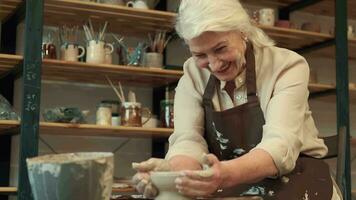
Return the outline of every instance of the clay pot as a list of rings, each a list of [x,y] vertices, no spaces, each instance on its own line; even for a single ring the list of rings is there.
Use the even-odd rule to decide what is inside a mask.
[[[92,200],[109,200],[111,195],[113,180],[113,153],[104,153],[92,152],[90,153],[73,153],[48,155],[27,159],[28,173],[32,191],[35,200],[75,200],[79,199]]]
[[[181,195],[176,188],[175,179],[179,177],[180,176],[180,172],[175,171],[169,172],[160,172],[156,171],[158,172],[151,172],[151,176],[152,183],[156,186],[159,191],[159,195],[154,199],[157,200],[192,200],[191,198],[187,197]]]

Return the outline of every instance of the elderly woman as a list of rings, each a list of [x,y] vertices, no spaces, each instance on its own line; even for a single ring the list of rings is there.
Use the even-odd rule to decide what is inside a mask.
[[[327,148],[322,139],[318,139],[318,131],[315,126],[308,104],[308,88],[309,68],[305,59],[296,53],[286,49],[275,47],[273,41],[260,29],[253,24],[238,0],[182,0],[177,19],[176,30],[188,45],[192,55],[184,64],[184,74],[176,88],[175,105],[175,131],[169,139],[170,146],[165,160],[151,159],[134,166],[139,171],[134,177],[138,190],[149,196],[155,196],[157,192],[149,180],[149,170],[184,170],[181,177],[176,179],[176,188],[185,196],[208,196],[221,189],[233,187],[236,194],[241,194],[253,186],[259,186],[259,195],[269,195],[276,199],[299,198],[324,199],[341,199],[338,189],[330,177],[328,166],[320,159],[327,154]],[[203,163],[208,163],[210,167],[204,177],[200,170]],[[201,156],[209,152],[208,156]]]

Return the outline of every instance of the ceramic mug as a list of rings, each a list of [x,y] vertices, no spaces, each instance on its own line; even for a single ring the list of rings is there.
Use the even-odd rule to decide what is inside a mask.
[[[146,1],[142,0],[136,0],[132,1],[128,1],[126,4],[126,6],[135,8],[144,9],[149,9],[149,8]]]
[[[270,26],[274,26],[275,22],[275,14],[273,9],[269,8],[263,8],[258,11],[258,23],[262,25]]]
[[[84,47],[80,46],[81,45],[71,44],[63,44],[61,47],[61,60],[70,61],[78,61],[78,59],[83,57],[85,55],[85,51]]]
[[[144,66],[148,67],[161,68],[162,68],[163,64],[163,55],[161,53],[153,52],[149,52],[144,54]]]
[[[124,102],[121,107],[120,110],[121,122],[121,126],[137,127],[141,127],[149,121],[152,115],[149,109],[147,108],[141,108],[141,104],[137,102]],[[146,112],[147,117],[145,121],[143,123],[142,120],[142,113],[145,112]]]
[[[106,54],[110,54],[113,52],[114,48],[112,44],[108,44],[103,41],[92,40],[88,42],[87,47],[86,62],[88,63],[97,64],[101,64],[105,63],[105,56]],[[108,51],[104,50],[107,48],[111,49]]]

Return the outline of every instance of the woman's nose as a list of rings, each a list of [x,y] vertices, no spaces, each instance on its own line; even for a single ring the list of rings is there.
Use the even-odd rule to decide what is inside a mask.
[[[222,61],[215,56],[208,56],[209,67],[212,72],[218,71],[220,68],[222,64]]]

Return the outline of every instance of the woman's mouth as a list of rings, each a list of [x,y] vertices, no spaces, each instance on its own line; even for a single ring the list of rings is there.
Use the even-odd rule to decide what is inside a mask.
[[[217,74],[221,74],[227,72],[230,67],[230,62],[227,66],[222,69],[218,71],[216,71]]]

